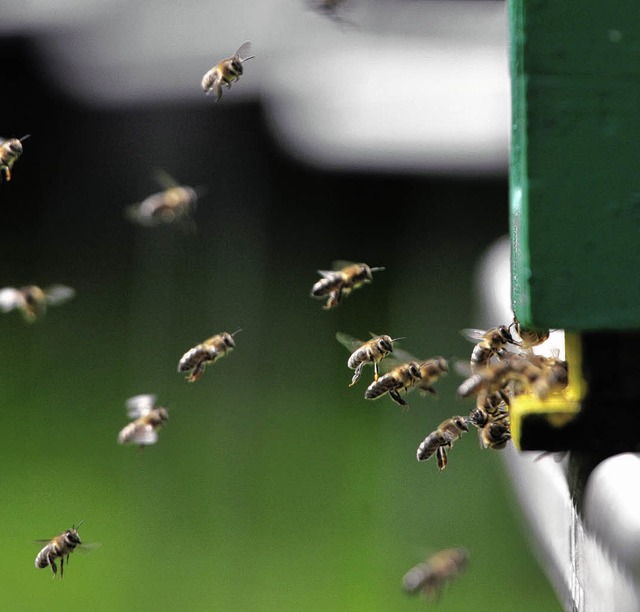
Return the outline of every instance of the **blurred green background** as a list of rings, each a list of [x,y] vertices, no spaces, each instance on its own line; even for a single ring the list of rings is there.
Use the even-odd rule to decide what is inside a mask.
[[[103,112],[87,109],[43,90],[26,41],[13,37],[0,43],[6,67],[2,72],[2,135],[32,134],[8,184],[0,185],[0,286],[64,283],[77,289],[77,297],[29,327],[16,312],[0,316],[0,422],[2,544],[0,610],[319,610],[421,610],[426,603],[401,591],[402,574],[437,549],[462,545],[470,551],[470,566],[434,606],[441,610],[533,611],[561,609],[536,562],[498,453],[480,450],[474,430],[455,445],[446,471],[439,473],[433,460],[422,464],[415,460],[416,445],[444,419],[471,409],[454,395],[461,378],[453,371],[438,383],[437,399],[411,394],[406,413],[386,397],[374,402],[363,400],[370,367],[356,387],[349,388],[348,352],[334,339],[337,330],[365,339],[370,331],[405,337],[401,347],[421,357],[467,358],[472,347],[458,332],[477,323],[474,268],[483,251],[507,229],[507,176],[475,179],[334,173],[304,166],[284,154],[271,138],[259,104],[220,104],[213,108],[171,106]],[[173,227],[136,228],[123,217],[124,207],[158,189],[150,175],[161,167],[185,183],[209,188],[196,211],[197,233],[191,236]],[[336,311],[325,312],[308,291],[334,259],[349,259],[387,267],[371,285],[353,293]],[[117,432],[127,423],[124,401],[137,393],[156,393],[171,415],[157,445],[140,451],[116,445]],[[81,539],[102,544],[89,554],[73,553],[62,582],[32,565],[39,548],[31,541],[55,535],[82,520]],[[184,351],[212,334],[241,328],[236,350],[190,385],[175,370]]]

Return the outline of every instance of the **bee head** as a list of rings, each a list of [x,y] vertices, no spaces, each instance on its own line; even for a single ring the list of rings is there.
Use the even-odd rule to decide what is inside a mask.
[[[235,58],[231,61],[231,65],[233,69],[236,73],[240,75],[243,74],[243,67],[242,60],[239,58]]]
[[[156,409],[157,414],[161,421],[164,422],[168,421],[168,411],[165,407],[161,407]]]
[[[453,420],[456,425],[459,429],[463,431],[468,432],[468,419],[465,418],[461,416],[456,416]]]
[[[411,362],[409,366],[409,372],[411,376],[415,379],[421,379],[422,375],[421,374],[421,369],[419,364],[415,362]]]
[[[510,329],[510,325],[509,327],[502,325],[498,327],[497,340],[506,343],[506,342],[513,343],[515,342],[511,334]]]
[[[378,347],[381,351],[390,352],[393,350],[393,339],[386,335],[380,337],[378,341]]]

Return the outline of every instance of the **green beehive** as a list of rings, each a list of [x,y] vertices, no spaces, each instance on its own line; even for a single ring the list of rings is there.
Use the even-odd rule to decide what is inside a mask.
[[[639,329],[640,321],[640,2],[628,0],[605,2],[510,0],[512,104],[512,144],[510,186],[514,309],[520,321],[527,326],[585,331]]]

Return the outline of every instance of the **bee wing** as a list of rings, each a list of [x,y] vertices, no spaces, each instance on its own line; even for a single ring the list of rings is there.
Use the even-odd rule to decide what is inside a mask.
[[[341,332],[336,332],[336,339],[346,348],[351,352],[355,351],[362,346],[364,342],[351,336],[348,334]]]
[[[7,287],[0,290],[0,308],[3,312],[7,312],[15,308],[20,304],[21,298],[21,293],[16,289],[11,287]]]
[[[157,183],[165,190],[173,188],[179,186],[179,184],[169,173],[162,169],[155,169],[153,172],[153,176]]]
[[[63,285],[52,285],[45,290],[47,303],[51,305],[58,305],[73,298],[76,293],[73,288]]]
[[[421,363],[421,360],[418,360],[415,356],[408,352],[402,349],[394,347],[393,352],[387,359],[392,363],[395,362],[396,365],[409,362],[414,361]]]
[[[454,368],[457,373],[462,376],[466,379],[473,375],[472,373],[469,361],[464,361],[457,358],[454,362]]]
[[[127,415],[132,419],[136,419],[146,415],[155,407],[156,397],[154,394],[139,394],[126,400]]]
[[[477,329],[473,328],[463,328],[460,332],[463,337],[472,342],[476,343],[482,340],[486,330]]]
[[[321,275],[322,277],[327,278],[332,278],[335,274],[336,270],[317,270],[317,273]]]
[[[340,270],[341,270],[346,267],[354,264],[355,262],[347,260],[334,260],[332,263],[332,268],[334,272]]]
[[[252,44],[250,41],[246,41],[238,48],[239,49],[235,52],[234,57],[242,59],[247,59],[242,57],[249,52],[250,49]]]

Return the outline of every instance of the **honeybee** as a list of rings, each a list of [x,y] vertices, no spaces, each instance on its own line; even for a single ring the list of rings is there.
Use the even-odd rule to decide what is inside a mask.
[[[403,577],[403,588],[406,593],[411,594],[421,592],[428,601],[438,598],[446,583],[462,573],[466,567],[469,556],[467,551],[463,548],[458,547],[437,552],[422,563],[409,570]]]
[[[490,413],[478,406],[471,411],[469,417],[469,421],[475,425],[477,429],[481,448],[501,449],[505,447],[507,443],[511,438],[510,418],[507,410],[498,410],[494,413]]]
[[[409,362],[400,364],[369,385],[365,392],[365,399],[376,399],[387,393],[397,403],[404,408],[408,406],[407,402],[401,397],[400,392],[407,391],[421,379],[420,363],[416,361]]]
[[[513,324],[516,332],[520,339],[519,345],[525,350],[528,351],[546,341],[550,335],[550,330],[546,329],[538,329],[524,328],[520,323],[514,314]]]
[[[418,461],[425,461],[435,454],[438,467],[441,472],[447,465],[447,450],[452,448],[454,442],[461,437],[463,432],[468,432],[468,419],[461,416],[455,416],[444,421],[419,444],[416,455]]]
[[[136,444],[141,447],[148,445],[155,444],[158,439],[158,431],[163,424],[168,421],[168,412],[166,408],[162,407],[156,407],[156,396],[152,394],[142,394],[131,397],[126,401],[127,415],[134,420],[125,426],[118,434],[118,444]]]
[[[202,89],[208,94],[213,90],[216,94],[216,102],[222,97],[222,86],[231,87],[232,82],[237,81],[243,73],[243,63],[248,60],[256,56],[241,57],[251,48],[251,41],[245,41],[238,49],[233,56],[222,60],[207,72],[203,75],[201,83]]]
[[[194,382],[200,378],[204,371],[205,367],[208,363],[212,364],[228,352],[236,348],[235,342],[233,336],[241,330],[238,330],[232,334],[224,332],[213,336],[187,351],[181,358],[178,365],[178,372],[185,372],[191,370],[191,372],[186,378],[187,381]]]
[[[531,392],[542,400],[546,399],[551,393],[558,392],[565,388],[568,383],[568,366],[567,362],[556,357],[546,357],[536,356],[541,362],[541,368],[540,375],[533,383],[531,387]]]
[[[49,540],[39,540],[39,542],[47,542],[37,555],[35,559],[35,568],[42,568],[51,566],[54,577],[57,573],[56,559],[60,559],[60,578],[63,578],[65,556],[68,564],[69,560],[69,556],[77,547],[81,545],[81,541],[78,533],[78,529],[84,521],[81,521],[77,527],[73,527],[64,531],[64,532]]]
[[[323,298],[328,296],[327,302],[322,308],[326,310],[336,307],[341,303],[342,299],[350,295],[353,290],[372,282],[373,278],[373,272],[383,271],[385,267],[370,267],[364,263],[336,262],[332,271],[322,270],[317,271],[323,278],[316,282],[313,286],[311,292],[311,296],[317,298]]]
[[[424,394],[429,393],[434,395],[437,393],[433,385],[441,377],[448,372],[448,361],[443,357],[439,356],[426,360],[420,364],[420,371],[421,377],[415,386]]]
[[[3,175],[7,182],[11,180],[11,170],[13,165],[21,155],[23,152],[22,142],[27,139],[31,135],[26,135],[19,139],[16,138],[6,139],[0,137],[0,182],[2,182]]]
[[[488,366],[493,356],[503,357],[506,352],[506,344],[517,344],[511,335],[509,327],[501,325],[485,331],[471,328],[466,328],[461,331],[462,335],[469,340],[476,343],[471,355],[470,364],[472,373],[475,373],[479,368]]]
[[[368,341],[364,342],[341,332],[336,333],[336,339],[348,349],[353,351],[347,362],[348,367],[355,370],[351,382],[349,386],[353,386],[360,378],[364,365],[368,363],[372,363],[374,368],[374,379],[376,382],[379,378],[379,364],[393,349],[393,342],[400,338],[392,339],[389,335],[374,336]]]
[[[75,290],[70,287],[60,284],[56,284],[43,289],[35,285],[26,286],[19,288],[7,287],[0,289],[0,310],[3,312],[8,312],[14,309],[18,309],[26,321],[30,323],[35,321],[45,315],[48,306],[52,306],[59,305],[71,299],[75,296]]]
[[[198,197],[198,190],[190,186],[181,185],[166,172],[158,170],[154,174],[155,178],[163,189],[163,191],[152,194],[141,202],[133,204],[125,208],[125,215],[130,221],[147,227],[178,222],[185,223],[193,229],[194,223],[191,215],[197,205]]]

